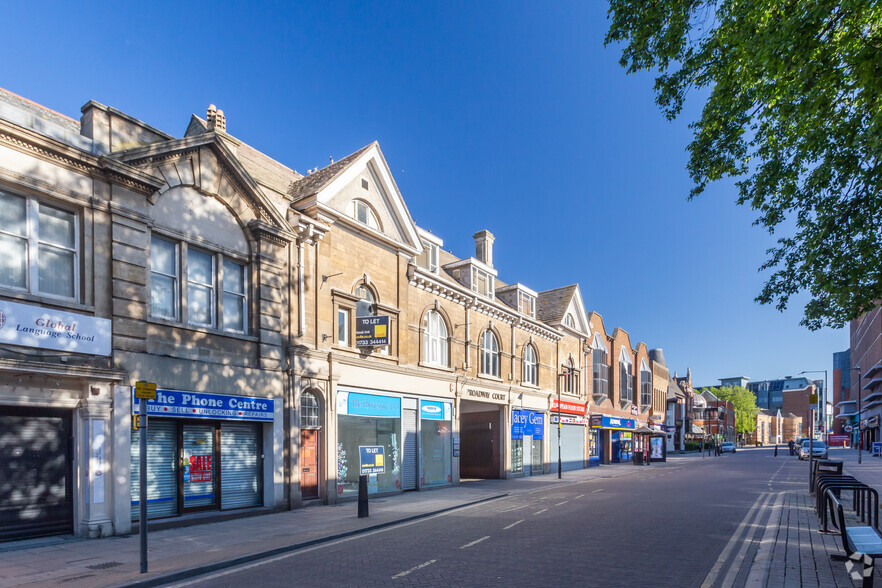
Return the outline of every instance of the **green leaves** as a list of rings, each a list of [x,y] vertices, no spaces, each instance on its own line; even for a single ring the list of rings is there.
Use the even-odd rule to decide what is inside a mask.
[[[754,394],[744,387],[738,386],[729,386],[720,388],[711,388],[709,391],[721,400],[728,401],[732,403],[736,416],[736,431],[739,433],[748,433],[754,431],[756,427],[756,416],[760,410],[757,406]]]
[[[773,233],[786,221],[792,221],[793,233],[781,237],[760,269],[772,272],[756,301],[785,310],[792,296],[802,291],[810,294],[801,323],[811,329],[838,327],[868,311],[882,298],[882,164],[882,4],[867,0],[823,1],[817,0],[765,1],[611,0],[606,43],[622,43],[621,63],[630,74],[644,70],[656,71],[656,101],[667,118],[677,118],[691,89],[710,89],[699,119],[689,125],[695,135],[689,146],[687,169],[694,184],[688,198],[700,195],[709,183],[728,177],[737,178],[738,202],[756,211],[756,224]]]

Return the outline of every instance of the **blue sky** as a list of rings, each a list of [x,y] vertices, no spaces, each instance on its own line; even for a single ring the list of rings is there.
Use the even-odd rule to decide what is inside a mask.
[[[8,24],[0,41],[0,86],[75,118],[88,99],[112,106],[175,136],[183,135],[191,112],[203,116],[210,102],[225,110],[228,132],[302,173],[378,140],[415,221],[444,239],[445,247],[462,258],[474,254],[473,233],[487,228],[496,236],[495,265],[503,282],[520,282],[538,291],[579,282],[588,311],[600,312],[609,331],[618,326],[629,332],[632,341],[663,348],[672,372],[691,367],[695,384],[714,384],[719,377],[745,375],[754,380],[794,375],[803,370],[832,370],[832,352],[848,348],[848,329],[810,332],[798,325],[802,306],[797,300],[785,314],[753,302],[766,277],[757,271],[774,239],[752,224],[754,213],[736,205],[732,184],[716,184],[695,202],[685,201],[691,185],[685,171],[688,123],[702,104],[690,103],[682,119],[668,123],[655,106],[651,75],[628,76],[618,64],[618,48],[605,48],[606,2],[454,2],[234,3],[230,2],[72,3],[16,2],[4,8]]]

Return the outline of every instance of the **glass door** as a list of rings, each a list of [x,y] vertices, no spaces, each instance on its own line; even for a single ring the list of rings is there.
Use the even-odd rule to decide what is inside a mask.
[[[202,509],[217,507],[216,478],[215,425],[191,424],[184,424],[182,428],[183,472],[183,509]]]

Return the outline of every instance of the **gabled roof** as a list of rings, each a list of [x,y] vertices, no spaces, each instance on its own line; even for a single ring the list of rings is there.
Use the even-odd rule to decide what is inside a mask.
[[[347,186],[363,173],[367,173],[371,178],[371,184],[376,188],[377,202],[381,203],[385,214],[391,219],[394,226],[383,227],[383,231],[365,228],[366,232],[371,232],[394,242],[411,254],[418,254],[423,250],[416,226],[409,212],[378,143],[375,141],[350,155],[300,179],[292,184],[287,191],[288,195],[293,201],[291,207],[301,211],[306,211],[315,208],[315,213],[320,215],[324,212],[341,220],[346,219],[355,222],[351,214],[339,209],[340,203],[333,200],[340,194],[344,194]]]
[[[537,318],[550,325],[561,326],[568,311],[572,310],[575,314],[576,330],[586,334],[592,332],[585,312],[581,294],[578,284],[570,285],[537,293]]]
[[[363,154],[374,145],[379,145],[376,141],[337,161],[309,175],[302,177],[289,185],[287,193],[295,203],[302,198],[316,194],[329,185],[332,181],[338,177],[349,167]]]
[[[267,220],[279,230],[290,233],[290,226],[286,219],[270,201],[236,156],[230,150],[220,136],[212,131],[205,133],[148,145],[127,150],[114,152],[108,159],[118,160],[138,167],[168,155],[193,151],[206,147],[213,151],[218,160],[244,188],[247,194],[260,210],[263,220]]]
[[[683,390],[675,383],[673,379],[670,379],[668,382],[667,399],[671,400],[677,398],[685,398],[685,394]]]

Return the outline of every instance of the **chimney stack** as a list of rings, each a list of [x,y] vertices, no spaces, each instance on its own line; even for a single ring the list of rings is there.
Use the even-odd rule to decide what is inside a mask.
[[[491,268],[493,268],[493,245],[495,238],[488,230],[483,230],[473,235],[476,247],[476,258]]]
[[[226,123],[223,111],[216,109],[215,104],[210,104],[207,110],[207,121],[209,130],[226,132]]]

